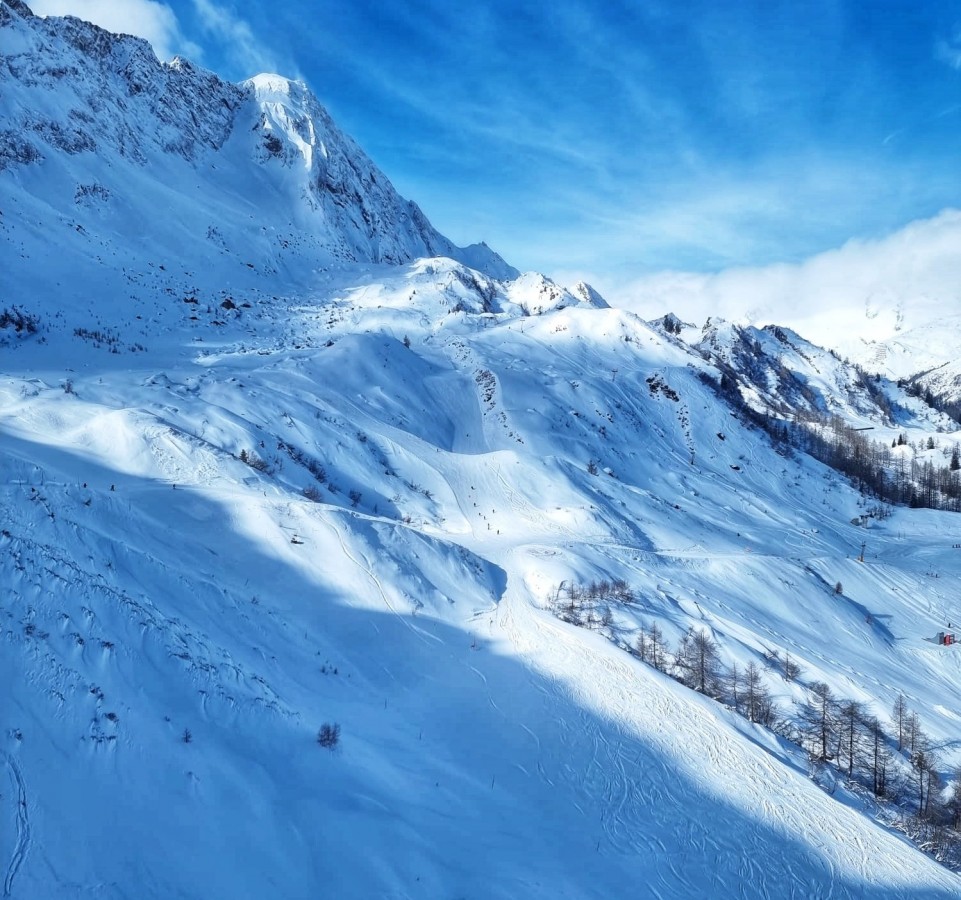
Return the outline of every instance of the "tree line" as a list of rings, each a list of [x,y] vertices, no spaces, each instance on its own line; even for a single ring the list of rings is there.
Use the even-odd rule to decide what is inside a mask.
[[[876,716],[864,702],[837,696],[826,682],[804,680],[802,667],[787,651],[768,649],[761,664],[751,659],[746,665],[724,664],[718,644],[708,631],[691,627],[672,645],[655,619],[631,631],[616,624],[614,612],[619,606],[636,606],[640,599],[625,581],[601,579],[582,584],[566,580],[551,591],[547,604],[556,617],[575,625],[599,631],[641,661],[682,684],[725,705],[749,721],[770,730],[804,750],[815,769],[843,779],[851,790],[874,798],[886,823],[909,836],[919,847],[953,869],[961,871],[961,765],[946,778],[937,747],[923,729],[918,714],[910,709],[903,694],[898,694],[887,717]],[[772,675],[801,686],[806,698],[785,711],[775,702],[768,682]]]
[[[765,431],[781,453],[801,452],[811,456],[846,476],[859,492],[882,502],[917,508],[930,508],[961,512],[961,457],[958,446],[954,446],[949,461],[940,467],[928,458],[919,461],[913,452],[910,458],[897,448],[909,445],[903,434],[890,445],[883,441],[874,440],[847,424],[841,417],[802,408],[788,413],[784,410],[757,410],[745,402],[740,392],[736,375],[723,369],[719,381],[705,371],[700,373],[701,380],[736,410],[741,419]],[[934,449],[934,438],[929,438],[927,444],[919,449]],[[864,384],[872,384],[871,377],[864,377]]]
[[[949,394],[934,394],[930,388],[922,383],[925,373],[912,379],[899,379],[897,383],[899,387],[903,388],[908,394],[922,400],[926,405],[946,414],[957,423],[961,424],[961,401],[955,399]]]

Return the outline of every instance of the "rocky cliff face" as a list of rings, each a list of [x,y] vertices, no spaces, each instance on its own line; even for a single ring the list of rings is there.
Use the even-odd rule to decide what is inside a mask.
[[[255,156],[262,165],[278,165],[292,173],[299,197],[311,212],[320,217],[339,238],[338,252],[348,258],[400,264],[420,257],[447,256],[495,277],[516,277],[517,273],[484,245],[460,249],[434,229],[415,202],[404,200],[354,141],[340,131],[322,105],[304,84],[274,75],[258,75],[242,85],[252,94],[258,117],[258,144]]]
[[[113,35],[92,24],[72,17],[44,19],[33,15],[23,4],[5,4],[0,22],[5,50],[0,70],[6,101],[2,112],[4,141],[0,155],[1,165],[36,163],[59,154],[106,153],[143,166],[157,154],[172,154],[193,162],[205,152],[219,152],[236,125],[237,115],[249,92],[179,58],[168,64],[159,63],[147,41],[135,37]],[[10,154],[11,145],[21,148],[18,153]]]
[[[433,228],[417,206],[401,197],[363,151],[339,130],[306,85],[266,74],[235,86],[179,57],[168,64],[158,61],[147,42],[135,37],[114,35],[77,18],[37,18],[22,2],[1,2],[0,35],[4,51],[0,63],[0,171],[29,188],[41,207],[63,216],[73,215],[76,195],[119,198],[130,211],[140,206],[142,221],[158,210],[153,195],[161,185],[163,214],[181,222],[180,237],[203,241],[214,229],[221,243],[240,243],[229,234],[241,230],[248,238],[270,236],[261,252],[295,251],[305,265],[336,261],[402,263],[423,256],[449,256],[497,278],[512,278],[518,273],[483,244],[459,249]],[[182,253],[176,241],[169,251]]]

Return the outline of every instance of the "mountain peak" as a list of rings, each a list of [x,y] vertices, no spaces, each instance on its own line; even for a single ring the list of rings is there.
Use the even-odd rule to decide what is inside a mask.
[[[609,308],[608,302],[589,284],[583,281],[579,281],[572,286],[571,291],[572,294],[587,305],[600,309]]]
[[[289,78],[275,73],[261,73],[246,80],[245,84],[249,84],[254,90],[259,100],[264,101],[271,97],[289,97],[297,102],[311,93],[303,81]]]
[[[0,168],[44,166],[44,178],[28,179],[39,207],[62,218],[73,214],[75,193],[87,184],[130,205],[133,234],[143,233],[152,211],[129,194],[132,183],[143,186],[143,195],[162,194],[161,208],[180,224],[162,255],[182,256],[184,240],[202,241],[208,234],[242,231],[230,244],[259,244],[260,267],[302,268],[337,261],[401,264],[420,257],[448,256],[499,279],[517,275],[495,252],[479,245],[460,249],[435,229],[416,205],[401,197],[360,147],[340,130],[305,83],[266,73],[234,85],[182,58],[160,63],[144,39],[111,33],[77,18],[36,18],[20,0],[2,5],[6,56],[14,62],[1,73],[5,101],[0,114]],[[79,182],[74,157],[83,158],[83,183]]]

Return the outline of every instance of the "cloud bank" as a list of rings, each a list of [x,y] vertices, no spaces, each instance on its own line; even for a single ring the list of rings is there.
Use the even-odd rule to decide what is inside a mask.
[[[879,240],[852,240],[837,249],[815,255],[801,263],[727,269],[717,274],[662,272],[619,283],[601,281],[596,285],[611,303],[652,318],[670,311],[698,325],[711,316],[757,325],[775,323],[791,327],[810,340],[862,359],[866,342],[897,341],[926,330],[930,333],[939,320],[961,314],[961,210],[948,208],[933,218],[916,221]]]

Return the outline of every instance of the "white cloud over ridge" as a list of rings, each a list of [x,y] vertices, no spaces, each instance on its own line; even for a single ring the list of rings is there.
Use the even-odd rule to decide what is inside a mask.
[[[798,264],[780,264],[749,268],[733,268],[716,273],[661,272],[619,284],[597,284],[609,301],[651,319],[670,311],[691,322],[701,325],[710,315],[745,324],[778,324],[791,327],[810,340],[856,358],[866,359],[874,342],[898,342],[923,333],[936,344],[936,322],[961,314],[961,209],[946,209],[933,218],[916,221],[878,240],[851,240],[838,249],[818,254]],[[928,346],[933,361],[940,357],[939,347]]]
[[[196,60],[201,55],[198,47],[183,37],[176,15],[169,6],[157,0],[30,0],[31,9],[39,16],[61,16],[72,15],[94,23],[111,32],[138,36],[148,40],[160,60],[167,61],[177,54],[187,55]]]

